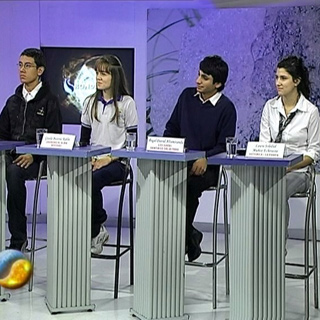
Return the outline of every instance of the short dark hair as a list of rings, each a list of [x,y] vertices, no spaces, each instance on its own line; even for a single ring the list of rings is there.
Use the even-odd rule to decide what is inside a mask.
[[[227,64],[221,57],[217,55],[212,55],[214,56],[208,56],[203,59],[200,63],[200,70],[206,74],[213,76],[213,80],[214,84],[216,82],[221,83],[221,87],[220,87],[216,90],[221,91],[224,89],[228,76],[228,73],[229,69]]]
[[[28,48],[24,50],[23,51],[20,55],[21,56],[25,56],[33,58],[38,68],[41,67],[46,67],[46,63],[44,55],[42,51],[36,48]]]
[[[302,59],[302,58],[295,56],[288,56],[280,61],[277,66],[277,68],[282,68],[284,69],[292,76],[293,80],[300,80],[300,82],[297,87],[298,91],[302,93],[309,100],[310,92],[309,72],[307,68],[306,68]]]

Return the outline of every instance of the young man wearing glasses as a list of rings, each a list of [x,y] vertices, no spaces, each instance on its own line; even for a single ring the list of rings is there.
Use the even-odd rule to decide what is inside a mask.
[[[47,83],[41,81],[41,77],[45,70],[45,59],[43,53],[38,49],[32,48],[28,48],[21,53],[18,64],[18,69],[21,83],[17,88],[14,94],[7,101],[0,115],[0,140],[23,141],[28,144],[32,144],[36,143],[36,128],[47,128],[48,132],[57,133],[61,133],[62,129],[62,125],[59,101],[51,92]],[[25,211],[26,203],[26,190],[25,181],[36,177],[38,172],[39,163],[43,158],[27,154],[19,155],[13,150],[6,154],[7,207],[9,219],[8,225],[11,235],[10,248],[23,251],[27,245],[27,236]]]

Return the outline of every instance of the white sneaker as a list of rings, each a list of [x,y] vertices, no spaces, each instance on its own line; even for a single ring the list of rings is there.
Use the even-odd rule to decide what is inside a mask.
[[[91,244],[91,253],[96,254],[100,254],[103,250],[103,244],[107,242],[109,239],[109,235],[106,229],[103,225],[101,225],[99,234],[96,237],[92,239]]]

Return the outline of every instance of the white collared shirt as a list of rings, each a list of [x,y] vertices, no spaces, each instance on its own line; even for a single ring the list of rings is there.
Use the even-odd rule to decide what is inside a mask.
[[[319,159],[320,153],[320,123],[319,112],[316,106],[309,101],[301,94],[297,104],[289,113],[297,112],[288,126],[284,129],[281,142],[286,143],[286,154],[299,153],[309,157],[316,161]],[[281,98],[280,97],[276,97],[267,101],[264,107],[260,125],[260,135],[259,140],[263,142],[268,142],[275,141],[279,128],[280,114],[287,118],[284,109]]]
[[[37,94],[42,86],[42,82],[40,81],[36,87],[30,92],[27,91],[25,87],[25,85],[23,85],[22,94],[26,102],[28,102],[33,99],[34,99]]]
[[[199,92],[196,93],[195,96],[199,96],[199,100],[200,99],[202,103],[206,103],[209,100],[214,107],[220,98],[222,94],[219,90],[218,92],[208,99],[206,100],[204,100]]]
[[[91,128],[91,144],[96,145],[109,146],[112,150],[124,147],[125,143],[125,137],[126,129],[138,125],[138,116],[135,102],[131,96],[124,95],[118,102],[119,114],[119,119],[118,123],[115,121],[110,122],[115,112],[115,107],[113,102],[104,106],[102,102],[98,100],[97,107],[97,116],[99,121],[91,117],[92,101],[89,97],[85,101],[81,121],[82,125],[87,128]]]

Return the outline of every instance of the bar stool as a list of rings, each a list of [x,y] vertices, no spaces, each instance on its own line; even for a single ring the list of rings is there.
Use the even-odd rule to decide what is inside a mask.
[[[120,194],[118,206],[118,218],[116,235],[116,239],[115,243],[111,244],[110,243],[104,244],[104,247],[109,247],[114,248],[115,252],[114,254],[91,254],[92,258],[108,260],[115,260],[114,292],[114,299],[118,298],[119,283],[120,265],[120,259],[125,253],[130,252],[129,262],[130,280],[130,285],[133,285],[134,279],[134,252],[133,229],[133,172],[130,163],[130,159],[126,159],[126,168],[124,178],[123,180],[117,181],[110,184],[107,188],[112,187],[120,187]],[[128,185],[129,197],[129,244],[122,243],[121,238],[123,214],[124,197]]]
[[[30,255],[30,261],[32,266],[34,267],[34,258],[35,252],[43,249],[47,247],[46,245],[36,248],[35,246],[35,242],[37,241],[41,241],[46,242],[47,240],[43,238],[36,238],[37,215],[38,208],[38,204],[40,185],[41,180],[46,180],[47,178],[44,169],[45,169],[46,161],[42,160],[39,164],[39,167],[37,177],[33,179],[29,179],[25,181],[35,181],[34,194],[32,213],[32,225],[31,236],[28,237],[28,239],[31,239],[31,243],[30,248],[26,248],[26,252],[31,254]],[[32,273],[29,282],[28,287],[28,291],[31,292],[33,288],[33,271]],[[6,239],[7,242],[10,239]]]
[[[226,289],[226,295],[229,295],[230,290],[229,279],[229,240],[228,217],[228,206],[227,201],[228,181],[228,177],[225,168],[222,166],[220,166],[219,175],[218,179],[217,186],[213,186],[205,191],[214,191],[215,193],[214,209],[213,220],[213,232],[212,247],[212,251],[202,251],[202,254],[207,254],[212,256],[212,262],[207,263],[203,262],[190,262],[186,261],[185,265],[207,268],[212,268],[212,301],[213,309],[216,309],[217,301],[217,265],[225,259],[225,267]],[[223,191],[224,230],[225,244],[224,242],[225,248],[223,253],[217,252],[217,229],[219,206],[220,195],[220,191]],[[221,256],[219,260],[217,260],[217,256]]]
[[[37,216],[38,203],[39,195],[40,184],[41,180],[46,180],[47,178],[45,169],[46,161],[42,160],[39,165],[38,174],[35,180],[36,181],[34,191],[33,209],[32,212],[32,225],[31,238],[31,242],[30,249],[28,250],[30,253],[30,261],[33,267],[34,265],[34,260],[35,252],[45,248],[47,247],[46,245],[36,248],[35,244],[36,240],[46,242],[47,240],[43,238],[36,238]],[[33,272],[30,278],[28,288],[29,292],[32,291],[33,287]]]
[[[313,164],[310,168],[311,177],[309,189],[303,193],[297,193],[292,196],[292,198],[307,198],[307,203],[305,217],[304,244],[304,263],[295,263],[285,262],[286,266],[290,266],[303,268],[303,273],[285,273],[285,278],[295,279],[299,279],[304,280],[305,288],[305,319],[309,319],[309,284],[310,278],[313,272],[314,278],[314,305],[317,310],[319,306],[318,289],[318,266],[317,243],[316,213],[316,185],[315,181],[316,175],[315,167]],[[309,240],[310,219],[312,222],[311,226],[312,244],[312,262],[310,265],[309,254]]]

